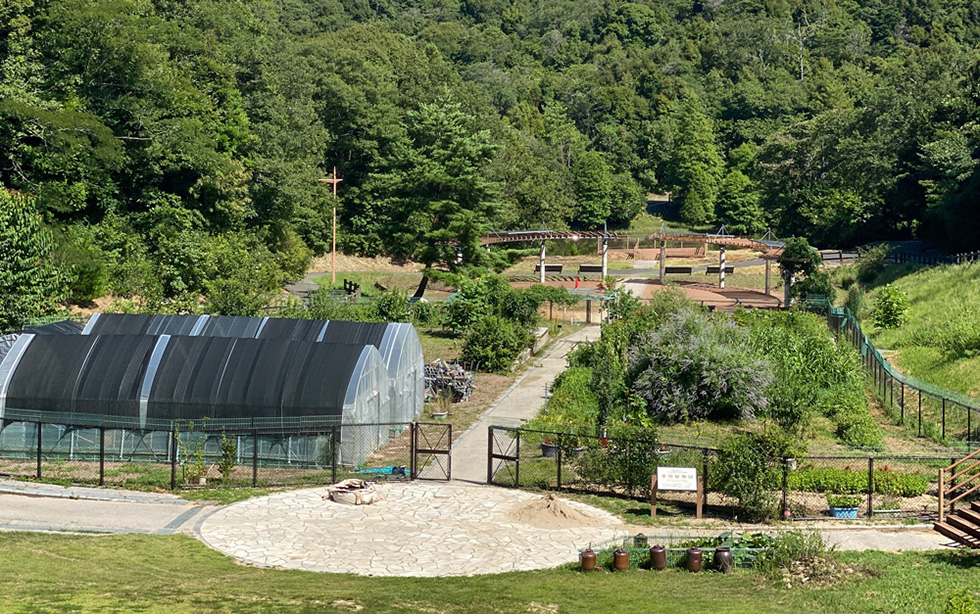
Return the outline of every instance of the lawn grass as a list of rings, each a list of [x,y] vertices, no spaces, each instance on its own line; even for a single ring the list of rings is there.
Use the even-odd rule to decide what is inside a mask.
[[[844,562],[867,570],[862,574],[849,574],[826,588],[795,587],[790,589],[758,572],[743,569],[729,576],[715,573],[690,574],[682,571],[581,574],[570,566],[552,570],[460,578],[376,578],[244,567],[187,536],[112,535],[96,536],[8,533],[0,544],[0,584],[4,590],[1,612],[67,612],[71,611],[146,612],[445,612],[462,613],[593,612],[614,613],[706,611],[724,613],[749,612],[907,612],[939,614],[952,591],[964,588],[975,590],[980,556],[957,552],[891,554],[870,552],[839,555]]]

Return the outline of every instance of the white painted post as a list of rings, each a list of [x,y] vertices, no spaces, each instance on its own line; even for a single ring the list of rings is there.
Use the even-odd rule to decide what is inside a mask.
[[[725,286],[725,269],[726,259],[725,246],[721,245],[719,248],[719,288],[724,290]]]
[[[540,265],[540,269],[539,280],[541,284],[545,283],[546,255],[545,240],[541,240],[539,257]]]
[[[602,256],[602,278],[604,281],[608,274],[608,239],[605,235],[602,240],[601,252]]]
[[[661,241],[659,261],[659,273],[660,283],[663,284],[665,283],[665,261],[666,253],[665,251],[666,241]]]

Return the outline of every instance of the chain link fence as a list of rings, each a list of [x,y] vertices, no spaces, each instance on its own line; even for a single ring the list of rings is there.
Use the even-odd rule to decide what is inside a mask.
[[[739,500],[725,494],[718,467],[719,453],[717,449],[673,444],[633,437],[618,438],[492,426],[488,433],[488,483],[500,486],[618,496],[649,502],[651,478],[659,467],[693,467],[704,480],[706,509],[711,516],[733,517],[738,513]],[[793,519],[876,518],[924,518],[936,515],[938,508],[938,470],[955,460],[948,457],[852,456],[813,456],[783,460],[765,488],[773,505]],[[673,505],[681,509],[694,510],[695,492],[659,492],[657,505]]]
[[[210,428],[206,425],[180,424],[165,430],[4,419],[0,425],[0,476],[69,484],[91,484],[140,489],[168,489],[208,487],[255,487],[333,483],[352,476],[370,479],[410,479],[413,462],[413,432],[416,423],[389,423],[321,426],[313,429],[297,426],[276,428]]]

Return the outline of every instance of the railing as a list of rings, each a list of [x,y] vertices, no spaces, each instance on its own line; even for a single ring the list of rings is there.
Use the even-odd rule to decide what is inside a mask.
[[[912,422],[918,436],[926,435],[947,443],[960,442],[968,452],[977,442],[980,429],[980,402],[963,394],[924,382],[906,374],[901,373],[887,361],[864,333],[859,322],[847,308],[825,306],[827,310],[828,324],[839,340],[844,339],[860,352],[863,366],[870,373],[875,391],[887,408],[897,413],[899,422],[903,425]]]
[[[956,502],[980,489],[980,473],[975,471],[980,465],[980,459],[966,468],[954,473],[957,467],[970,460],[980,455],[979,449],[953,463],[948,467],[939,469],[939,523],[944,522],[947,506],[952,510]],[[966,489],[970,484],[976,482],[974,486]],[[956,483],[957,478],[966,478]]]

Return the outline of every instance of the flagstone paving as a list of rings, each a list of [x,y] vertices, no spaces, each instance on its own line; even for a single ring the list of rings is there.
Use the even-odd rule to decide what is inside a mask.
[[[591,526],[545,530],[513,520],[512,513],[542,496],[516,490],[451,483],[411,482],[379,485],[384,500],[371,505],[345,505],[322,499],[327,493],[326,487],[279,493],[237,503],[220,509],[200,523],[200,538],[208,545],[243,562],[260,566],[373,576],[465,576],[550,568],[578,560],[578,547],[624,535],[626,528],[614,515],[578,502],[562,501],[566,505],[589,516]]]

